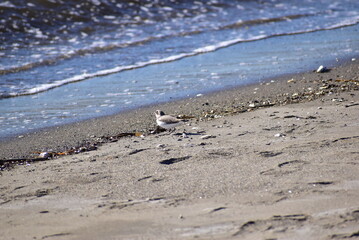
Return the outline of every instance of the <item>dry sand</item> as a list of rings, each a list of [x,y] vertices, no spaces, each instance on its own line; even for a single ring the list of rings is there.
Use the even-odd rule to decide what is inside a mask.
[[[145,132],[144,137],[122,137],[115,142],[102,144],[97,150],[7,168],[0,173],[0,239],[348,239],[359,238],[359,122],[358,62],[338,67],[327,73],[309,73],[287,76],[272,82],[157,106],[152,106],[126,115],[127,125],[121,127],[115,132],[88,129],[88,134],[99,136],[119,133],[126,130]],[[43,149],[55,148],[51,141],[46,141],[46,133],[37,133],[2,143],[3,157],[26,156],[42,144]],[[153,128],[155,122],[153,111],[160,107],[168,113],[196,116],[173,133],[148,134],[146,130]],[[78,135],[73,125],[52,130],[65,134],[52,136],[71,145],[69,134]],[[149,121],[144,125],[128,125],[132,115],[138,113]],[[96,124],[110,122],[109,117],[91,121]],[[76,124],[83,129],[90,122]],[[24,146],[18,152],[14,146]],[[111,116],[119,122],[120,116]]]

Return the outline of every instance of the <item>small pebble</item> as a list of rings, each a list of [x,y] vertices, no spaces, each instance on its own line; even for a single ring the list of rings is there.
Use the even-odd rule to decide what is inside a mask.
[[[46,158],[50,157],[50,153],[46,152],[42,152],[39,154],[39,158]]]
[[[327,68],[322,65],[315,71],[318,73],[322,73],[327,71]]]
[[[282,133],[278,133],[273,136],[278,137],[284,137],[286,135]]]
[[[209,135],[203,135],[205,136],[201,136],[200,139],[204,139],[215,138],[215,136]]]

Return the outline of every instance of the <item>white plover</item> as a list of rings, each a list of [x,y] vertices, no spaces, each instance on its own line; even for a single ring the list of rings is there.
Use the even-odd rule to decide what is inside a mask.
[[[171,129],[176,127],[177,126],[181,125],[183,122],[183,120],[177,118],[170,115],[165,115],[165,113],[164,112],[160,110],[156,110],[155,114],[156,116],[156,121],[157,125],[161,127],[162,128],[167,129]]]

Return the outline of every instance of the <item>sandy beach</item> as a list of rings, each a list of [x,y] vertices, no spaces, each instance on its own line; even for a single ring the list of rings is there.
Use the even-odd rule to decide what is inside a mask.
[[[0,239],[354,239],[359,238],[359,121],[359,61],[345,61],[338,66],[326,66],[331,70],[323,73],[310,72],[294,74],[267,80],[263,83],[148,107],[115,115],[58,127],[3,140],[0,145],[2,164],[0,192]],[[154,112],[158,108],[169,114],[191,117],[188,122],[172,133],[166,132],[151,134],[156,126]],[[15,161],[9,164],[9,159],[36,159],[38,152],[72,153],[71,148],[77,151],[82,147],[84,152],[37,161]],[[121,137],[121,133],[137,133],[138,136]]]

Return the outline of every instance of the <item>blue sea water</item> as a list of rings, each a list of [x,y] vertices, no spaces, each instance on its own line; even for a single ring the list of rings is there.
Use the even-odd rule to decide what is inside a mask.
[[[350,0],[334,1],[238,1],[213,0],[209,1],[106,1],[97,0],[77,1],[45,0],[23,1],[18,0],[0,2],[0,99],[0,138],[48,127],[115,113],[149,104],[167,101],[256,82],[286,73],[311,70],[323,64],[331,64],[338,59],[356,57],[359,52],[359,2]]]

